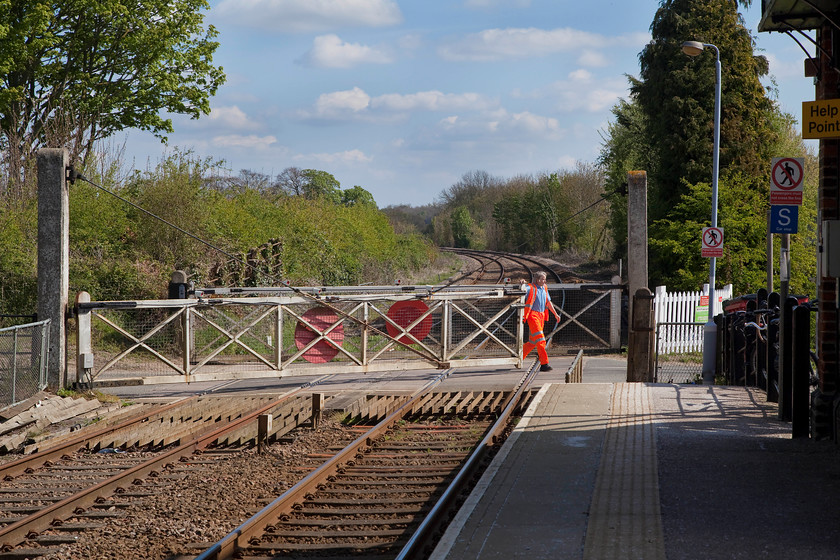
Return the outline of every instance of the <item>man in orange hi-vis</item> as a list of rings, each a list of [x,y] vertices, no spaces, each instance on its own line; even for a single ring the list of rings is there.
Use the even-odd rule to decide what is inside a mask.
[[[546,339],[543,331],[549,310],[559,323],[560,319],[552,304],[546,285],[546,274],[542,271],[534,273],[534,284],[528,284],[523,320],[529,325],[529,340],[523,347],[523,361],[531,351],[536,347],[541,366],[540,371],[552,371],[546,350]]]

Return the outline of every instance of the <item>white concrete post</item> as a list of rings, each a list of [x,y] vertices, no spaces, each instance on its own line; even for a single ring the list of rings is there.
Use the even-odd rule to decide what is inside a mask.
[[[82,310],[78,308],[78,304],[83,303],[88,303],[91,301],[89,293],[83,291],[78,293],[75,300],[77,308],[76,325],[77,337],[76,360],[76,384],[92,386],[92,369],[94,365],[94,358],[92,346],[91,319],[91,314],[89,309]]]
[[[69,285],[69,196],[67,184],[68,154],[67,149],[40,149],[37,155],[38,205],[38,248],[37,311],[39,320],[51,319],[47,376],[47,384],[54,389],[66,386],[66,319]]]

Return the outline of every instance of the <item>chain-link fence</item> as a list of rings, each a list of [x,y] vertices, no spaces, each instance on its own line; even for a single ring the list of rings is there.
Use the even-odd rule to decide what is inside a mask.
[[[553,284],[548,286],[553,306],[560,316],[559,325],[551,316],[545,328],[545,333],[554,332],[551,345],[555,349],[571,350],[584,349],[618,349],[621,345],[622,323],[622,302],[623,286],[618,284]]]
[[[48,347],[50,320],[9,327],[0,329],[0,407],[8,406],[30,397],[47,386]]]
[[[656,349],[654,381],[662,383],[700,383],[702,379],[702,348],[704,323],[698,322],[661,322],[656,325]]]

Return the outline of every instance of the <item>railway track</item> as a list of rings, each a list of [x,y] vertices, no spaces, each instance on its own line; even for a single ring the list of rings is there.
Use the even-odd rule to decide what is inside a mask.
[[[129,499],[167,491],[173,479],[177,480],[181,475],[172,473],[173,465],[188,464],[203,467],[225,455],[208,455],[206,459],[196,457],[205,449],[248,446],[259,437],[280,437],[312,416],[312,396],[302,395],[302,387],[279,398],[253,397],[236,399],[220,397],[193,397],[167,406],[163,406],[114,426],[99,430],[89,430],[31,455],[0,465],[0,558],[30,558],[46,556],[55,552],[54,546],[76,542],[79,531],[97,528],[102,519],[118,515],[120,510],[131,507],[129,500],[113,501],[114,496]],[[260,433],[259,416],[269,414],[275,419],[272,432]]]
[[[393,559],[414,538],[423,546],[443,516],[453,508],[460,491],[500,439],[514,406],[525,398],[526,376],[515,390],[433,392],[434,385],[449,374],[445,373],[414,396],[370,396],[368,409],[354,418],[359,423],[340,427],[325,444],[309,421],[313,395],[295,394],[280,398],[253,397],[248,399],[194,397],[155,410],[111,428],[86,433],[34,454],[0,466],[0,558],[82,559],[115,557],[109,551],[120,548],[126,558],[230,558],[229,551],[263,558],[280,549],[312,557],[383,555]],[[265,454],[255,453],[258,418],[267,414],[274,418],[273,444]],[[288,455],[285,450],[300,430],[317,442]],[[249,511],[259,519],[271,518],[271,534],[263,531],[267,523],[248,521]],[[191,524],[202,528],[191,534],[181,527]],[[242,530],[252,522],[258,535]],[[223,526],[237,535],[224,537]],[[317,479],[309,488],[297,485]]]
[[[563,283],[563,278],[556,265],[552,265],[543,260],[518,254],[494,251],[480,251],[457,248],[441,248],[442,251],[451,252],[466,258],[475,263],[474,265],[452,279],[449,283],[464,283],[479,284],[483,283],[496,284],[503,284],[507,280],[515,282],[524,280],[532,281],[534,272],[543,271],[548,275],[549,282]]]
[[[433,542],[435,533],[456,509],[458,500],[492,447],[501,442],[514,410],[525,403],[528,387],[537,374],[535,366],[519,380],[516,390],[462,393],[434,393],[429,387],[402,403],[397,402],[384,418],[298,483],[196,558],[202,560],[236,558],[274,558],[292,554],[307,558],[420,558]]]

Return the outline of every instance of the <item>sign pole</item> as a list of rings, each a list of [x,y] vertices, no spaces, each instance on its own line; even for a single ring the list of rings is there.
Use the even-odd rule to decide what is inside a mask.
[[[773,244],[773,236],[770,225],[771,216],[771,212],[769,209],[767,212],[768,227],[766,237],[766,250],[767,254],[766,269],[767,273],[766,278],[767,290],[768,294],[773,292],[774,285]]]
[[[781,236],[780,263],[780,294],[782,302],[786,301],[789,289],[789,279],[791,267],[789,250],[790,250],[790,234],[785,234]]]

